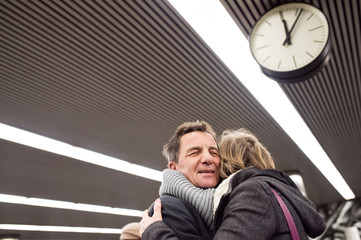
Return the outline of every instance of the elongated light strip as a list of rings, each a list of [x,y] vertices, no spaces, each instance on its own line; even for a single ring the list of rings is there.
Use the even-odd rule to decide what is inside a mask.
[[[36,134],[13,127],[0,123],[0,139],[14,142],[35,148],[50,152],[86,162],[97,165],[116,170],[161,182],[162,180],[162,172],[149,168],[135,164],[130,163],[123,160],[112,157],[92,151],[78,147],[59,141]]]
[[[109,228],[103,228],[85,227],[81,227],[59,226],[54,226],[38,225],[34,225],[12,224],[0,224],[0,230],[10,230],[31,231],[36,231],[57,232],[64,232],[85,233],[92,233],[113,234],[121,234],[122,230],[123,229]]]
[[[251,55],[248,42],[233,20],[219,0],[168,0],[174,7],[221,59],[262,105],[292,139],[342,196],[347,200],[356,197],[352,191],[313,135],[295,109],[282,90],[276,82],[268,78],[263,74]]]
[[[36,206],[43,207],[56,208],[73,210],[82,211],[102,213],[118,215],[122,215],[136,217],[141,217],[143,211],[130,209],[121,208],[117,208],[105,206],[87,204],[70,202],[55,200],[28,197],[13,195],[4,194],[0,194],[0,202],[6,203],[17,204]]]

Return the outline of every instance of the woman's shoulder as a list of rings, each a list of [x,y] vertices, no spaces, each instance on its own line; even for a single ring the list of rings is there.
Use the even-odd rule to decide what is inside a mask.
[[[258,198],[263,197],[267,197],[270,195],[271,191],[267,183],[259,179],[255,178],[250,178],[246,180],[239,183],[238,183],[232,187],[232,191],[229,192],[233,194],[242,193],[242,196],[248,194]]]
[[[235,186],[245,182],[248,180],[252,179],[253,177],[258,175],[262,170],[260,170],[254,167],[248,167],[250,168],[243,169],[233,174],[233,178],[231,179],[231,183],[229,183],[233,186]]]
[[[263,177],[259,177],[261,170],[254,168],[249,168],[238,172],[231,181],[229,192],[228,190],[229,197],[244,198],[249,198],[253,199],[257,198],[260,199],[265,198],[269,199],[272,194],[271,189],[269,186],[268,182],[264,181]]]

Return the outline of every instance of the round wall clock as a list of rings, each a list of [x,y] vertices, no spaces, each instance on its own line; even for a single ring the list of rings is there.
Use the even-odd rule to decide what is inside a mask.
[[[264,74],[273,79],[282,82],[293,82],[307,79],[317,72],[321,67],[325,65],[329,58],[331,49],[329,27],[327,19],[323,13],[316,7],[309,4],[296,2],[298,3],[288,3],[277,6],[264,14],[256,23],[249,37],[251,53],[260,66]]]

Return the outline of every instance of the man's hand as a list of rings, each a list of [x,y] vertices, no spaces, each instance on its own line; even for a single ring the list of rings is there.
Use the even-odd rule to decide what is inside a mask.
[[[140,226],[140,230],[139,232],[141,237],[143,233],[148,226],[157,221],[163,221],[161,211],[161,202],[159,198],[155,201],[154,208],[154,213],[152,217],[149,217],[149,215],[148,210],[145,210],[142,215],[142,219],[139,224]]]

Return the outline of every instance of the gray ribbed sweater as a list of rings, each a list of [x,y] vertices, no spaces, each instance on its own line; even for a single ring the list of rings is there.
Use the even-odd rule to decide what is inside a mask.
[[[213,204],[213,195],[215,192],[215,188],[202,189],[196,187],[186,179],[182,173],[178,171],[169,169],[165,169],[163,172],[163,181],[160,187],[159,194],[161,196],[165,194],[174,196],[184,200],[188,202],[197,210],[204,221],[212,229],[213,220],[212,222]]]

